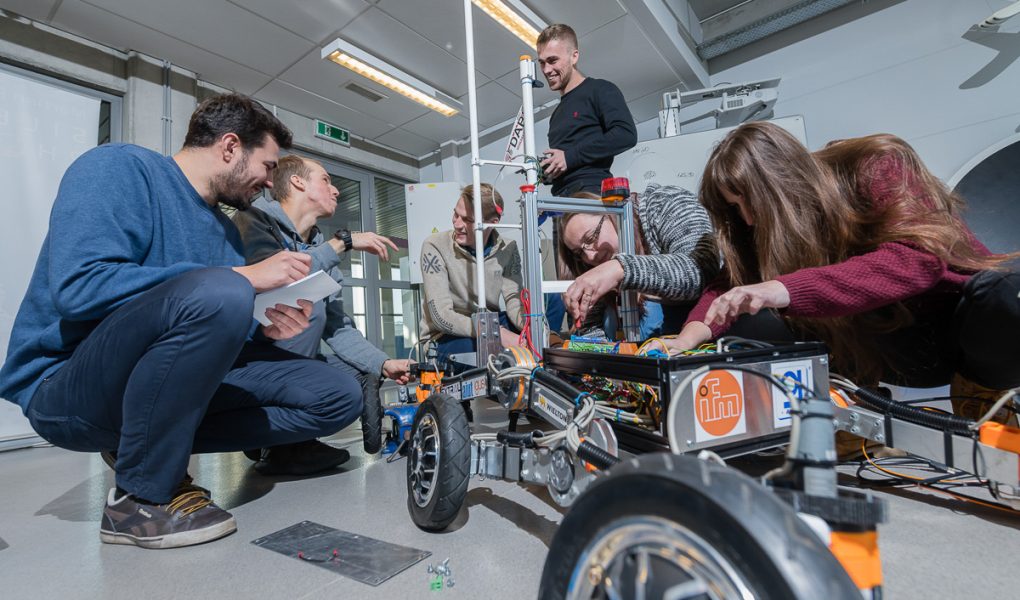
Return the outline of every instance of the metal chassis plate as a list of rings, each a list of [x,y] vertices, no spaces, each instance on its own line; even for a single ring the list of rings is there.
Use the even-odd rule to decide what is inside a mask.
[[[692,371],[706,364],[732,364],[767,372],[769,365],[796,360],[811,360],[814,389],[828,390],[828,370],[827,349],[824,344],[811,342],[760,349],[740,350],[719,354],[668,358],[656,358],[576,352],[562,349],[546,349],[544,354],[545,368],[561,373],[575,375],[589,374],[657,386],[665,416],[672,401],[692,403],[692,393],[680,394],[674,389]],[[678,439],[692,442],[685,446],[684,453],[710,449],[726,458],[784,445],[789,439],[789,426],[777,428],[772,425],[772,387],[763,379],[745,374],[745,389],[754,389],[759,406],[768,406],[767,421],[761,411],[757,412],[755,426],[748,422],[748,433],[699,443],[694,440],[693,405],[685,411],[692,415],[688,430],[678,432]],[[623,423],[611,422],[622,449],[634,453],[655,452],[669,449],[665,425],[654,431]]]

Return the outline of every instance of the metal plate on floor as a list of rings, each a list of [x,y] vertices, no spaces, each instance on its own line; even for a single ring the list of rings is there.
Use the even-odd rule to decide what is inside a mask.
[[[333,571],[340,575],[373,586],[377,586],[399,573],[430,556],[431,552],[394,544],[361,535],[339,530],[309,521],[303,521],[292,526],[252,541],[253,544],[301,561]]]

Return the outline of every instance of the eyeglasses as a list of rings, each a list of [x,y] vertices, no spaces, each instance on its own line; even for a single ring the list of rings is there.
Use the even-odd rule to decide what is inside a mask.
[[[600,238],[600,233],[607,216],[604,213],[601,217],[596,227],[587,233],[581,240],[579,248],[573,252],[577,258],[582,258],[584,253],[588,251],[593,251]]]

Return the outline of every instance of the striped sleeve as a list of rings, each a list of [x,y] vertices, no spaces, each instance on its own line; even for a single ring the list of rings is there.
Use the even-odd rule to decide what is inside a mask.
[[[657,296],[667,300],[689,300],[698,298],[707,281],[711,281],[719,272],[720,262],[708,214],[691,192],[679,187],[651,184],[641,198],[637,213],[643,229],[647,255],[616,255],[624,270],[623,288]]]

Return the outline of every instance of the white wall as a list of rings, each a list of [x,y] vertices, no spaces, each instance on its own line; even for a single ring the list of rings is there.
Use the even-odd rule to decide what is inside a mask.
[[[947,180],[971,157],[992,144],[1015,133],[1020,125],[1020,61],[1005,61],[1005,69],[986,68],[1000,53],[962,37],[970,28],[1009,1],[908,0],[712,75],[712,84],[781,76],[780,95],[775,110],[776,116],[804,115],[810,148],[814,149],[833,139],[887,132],[903,137],[915,147],[935,175]],[[981,32],[981,40],[1004,48],[1003,56],[1020,52],[1020,17],[1006,23],[998,34]],[[989,79],[989,72],[999,74]]]
[[[0,61],[29,68],[55,77],[123,96],[122,141],[133,143],[158,151],[163,150],[163,106],[162,59],[133,52],[121,52],[83,38],[25,18],[0,15]],[[314,118],[269,105],[276,110],[281,119],[293,132],[296,147],[347,163],[362,166],[403,179],[414,180],[419,173],[416,159],[360,139],[353,139],[350,147],[328,143],[313,136]],[[176,152],[181,147],[191,114],[198,101],[212,94],[227,91],[213,83],[197,80],[195,73],[174,66],[171,84],[171,129],[170,152]]]

